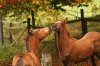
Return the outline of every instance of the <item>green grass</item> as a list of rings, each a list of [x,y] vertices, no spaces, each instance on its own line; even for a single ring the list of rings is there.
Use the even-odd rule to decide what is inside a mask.
[[[24,47],[20,44],[19,44],[15,46],[15,45],[11,47],[10,43],[5,43],[4,45],[0,45],[0,66],[11,66],[12,60],[12,59],[16,53],[18,53],[22,52],[23,48]]]

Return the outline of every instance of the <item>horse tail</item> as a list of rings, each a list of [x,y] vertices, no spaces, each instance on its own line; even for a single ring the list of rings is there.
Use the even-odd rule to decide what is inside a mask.
[[[22,57],[20,56],[15,66],[25,66],[25,63]]]

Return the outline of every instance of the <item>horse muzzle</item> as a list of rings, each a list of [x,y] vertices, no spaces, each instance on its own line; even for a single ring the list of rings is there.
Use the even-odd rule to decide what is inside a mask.
[[[54,29],[54,26],[53,25],[49,25],[51,26],[48,26],[50,34]]]

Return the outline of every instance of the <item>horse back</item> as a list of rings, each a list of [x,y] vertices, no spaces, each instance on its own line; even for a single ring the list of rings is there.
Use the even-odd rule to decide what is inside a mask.
[[[98,40],[99,39],[100,41],[100,33],[98,32],[87,32],[89,33],[85,34],[83,38],[93,39],[97,39]]]
[[[94,51],[95,53],[99,53],[100,55],[100,33],[98,32],[88,32],[88,33],[84,35],[81,39],[78,40],[78,43],[85,48],[88,49],[88,52],[91,48],[91,52]],[[89,53],[90,53],[90,52],[89,51]]]

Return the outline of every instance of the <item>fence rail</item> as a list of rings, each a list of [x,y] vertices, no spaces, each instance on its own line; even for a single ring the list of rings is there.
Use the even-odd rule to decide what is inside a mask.
[[[84,10],[82,9],[80,10],[81,16],[81,18],[73,20],[71,20],[67,22],[68,24],[78,22],[80,21],[82,26],[82,33],[83,35],[87,33],[87,21],[95,22],[99,22],[100,24],[100,15],[97,15],[93,17],[84,18]]]

